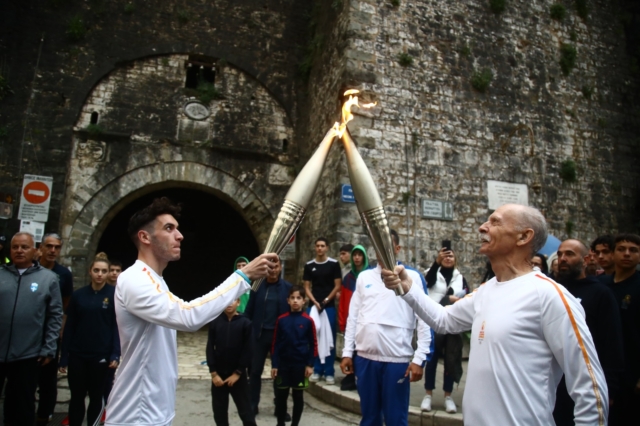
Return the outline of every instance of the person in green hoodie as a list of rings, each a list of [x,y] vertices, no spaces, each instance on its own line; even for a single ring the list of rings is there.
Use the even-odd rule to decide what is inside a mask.
[[[250,291],[247,292],[240,297],[240,304],[237,309],[237,312],[244,313],[250,296]],[[235,260],[234,265],[234,271],[242,268],[247,265],[249,261],[246,257],[240,256]]]
[[[356,287],[356,282],[359,274],[363,271],[369,269],[369,264],[366,249],[360,245],[356,245],[351,251],[350,264],[351,262],[351,271],[346,274],[343,278],[338,312],[338,323],[340,331],[344,333],[349,313],[349,307],[351,299]],[[341,387],[342,390],[355,390],[355,375],[349,374],[342,380]]]

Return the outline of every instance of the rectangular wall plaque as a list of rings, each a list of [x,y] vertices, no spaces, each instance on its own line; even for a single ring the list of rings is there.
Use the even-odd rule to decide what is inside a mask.
[[[524,184],[519,184],[490,180],[489,180],[487,181],[488,197],[488,208],[491,210],[495,210],[499,207],[505,204],[513,204],[528,205],[528,187]]]

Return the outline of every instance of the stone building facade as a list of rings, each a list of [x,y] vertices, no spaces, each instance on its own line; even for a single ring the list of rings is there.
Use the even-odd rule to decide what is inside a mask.
[[[442,239],[452,239],[463,272],[476,282],[485,264],[477,252],[477,227],[488,217],[487,179],[528,185],[529,204],[542,210],[558,238],[570,235],[587,240],[602,232],[637,231],[638,185],[638,76],[628,52],[622,20],[627,4],[593,0],[585,17],[578,16],[573,2],[564,2],[566,15],[562,21],[550,17],[551,0],[509,0],[501,13],[492,12],[490,0],[468,0],[452,3],[431,1],[323,0],[308,3],[290,0],[161,2],[157,1],[30,1],[11,4],[3,15],[0,43],[0,155],[0,192],[18,197],[23,173],[55,177],[48,230],[60,230],[66,240],[63,260],[81,282],[109,222],[133,199],[168,188],[194,188],[227,201],[245,221],[262,248],[291,181],[339,115],[342,91],[358,87],[365,98],[379,103],[371,111],[358,111],[350,129],[378,185],[393,227],[400,233],[406,262],[429,266]],[[296,280],[305,261],[312,257],[313,240],[321,234],[331,239],[334,253],[344,241],[369,245],[355,206],[340,201],[340,188],[348,179],[343,150],[336,140],[314,201],[298,234],[296,262],[287,264],[288,277]],[[453,221],[421,218],[420,203],[424,198],[453,202]],[[574,65],[566,75],[559,62],[565,62],[575,52]],[[6,232],[16,231],[16,219],[2,225]]]

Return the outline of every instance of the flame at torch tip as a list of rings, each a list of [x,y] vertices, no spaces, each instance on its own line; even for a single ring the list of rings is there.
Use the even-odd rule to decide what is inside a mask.
[[[359,91],[355,89],[351,89],[344,92],[344,96],[349,95],[349,99],[343,104],[342,109],[342,124],[335,123],[334,128],[338,137],[342,139],[342,136],[346,130],[347,123],[354,118],[351,112],[351,107],[355,106],[366,109],[374,107],[378,103],[371,103],[360,105],[358,97],[353,95],[359,93]]]

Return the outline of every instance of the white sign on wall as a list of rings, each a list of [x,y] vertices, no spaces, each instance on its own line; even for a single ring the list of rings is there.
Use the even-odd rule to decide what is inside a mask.
[[[53,181],[52,177],[39,176],[33,175],[24,175],[18,219],[27,221],[46,222],[48,219],[49,208],[51,196],[51,190]]]
[[[20,232],[27,232],[33,235],[36,243],[42,242],[42,238],[44,233],[45,224],[40,222],[34,221],[28,221],[22,220],[20,226]]]
[[[492,180],[487,180],[488,194],[488,208],[491,210],[495,210],[499,207],[505,204],[516,204],[528,206],[528,190],[527,185],[496,181]]]

